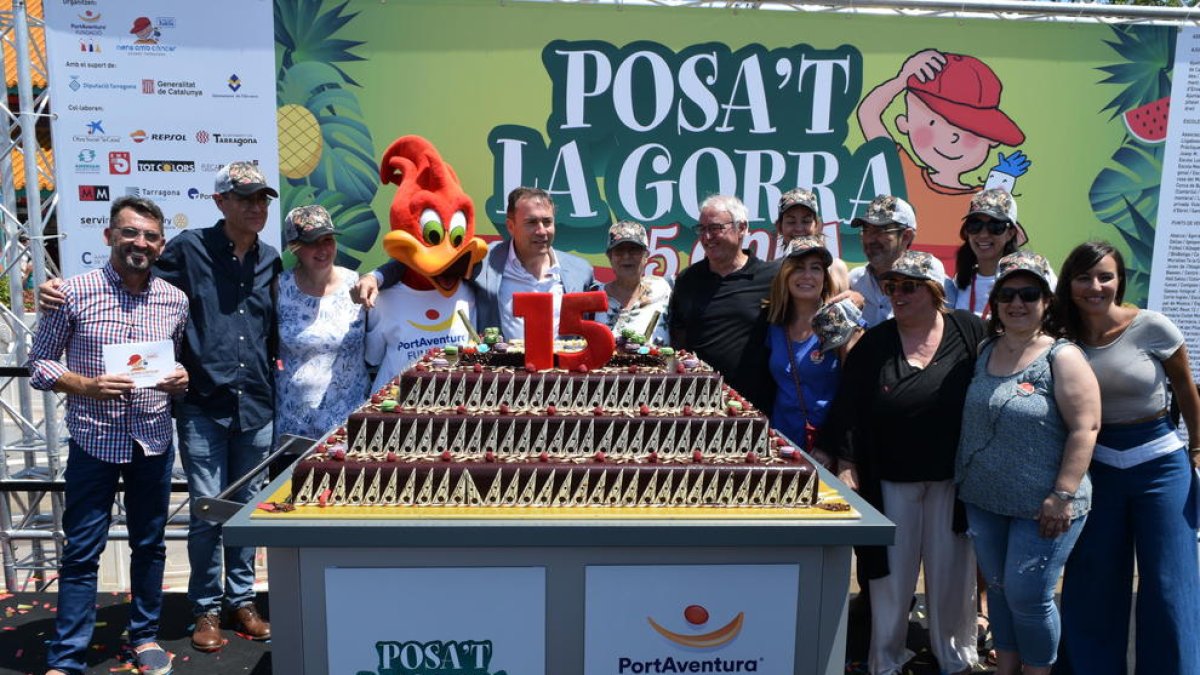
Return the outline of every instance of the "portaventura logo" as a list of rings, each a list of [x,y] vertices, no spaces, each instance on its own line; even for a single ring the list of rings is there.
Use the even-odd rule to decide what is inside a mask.
[[[490,640],[478,641],[467,640],[463,641],[398,642],[394,641],[380,641],[375,644],[378,660],[377,671],[358,670],[357,675],[508,675],[504,670],[490,672],[490,663],[493,653],[493,646]]]
[[[618,674],[647,675],[669,673],[747,673],[758,672],[763,658],[742,659],[716,656],[706,658],[680,658],[673,656],[666,656],[653,659],[639,659],[623,656],[618,658],[617,669]],[[744,612],[739,612],[734,618],[717,629],[698,634],[689,634],[669,630],[651,617],[647,617],[647,622],[659,634],[674,644],[692,649],[716,649],[729,643],[740,634],[744,621]],[[691,605],[684,609],[683,615],[688,624],[698,627],[708,623],[709,611],[700,605]]]

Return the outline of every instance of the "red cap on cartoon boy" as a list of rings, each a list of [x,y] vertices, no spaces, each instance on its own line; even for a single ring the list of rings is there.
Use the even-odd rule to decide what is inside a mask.
[[[936,76],[927,82],[920,82],[916,76],[909,76],[906,85],[907,89],[935,112],[953,125],[982,137],[1009,146],[1019,146],[1026,138],[1015,122],[999,109],[1002,84],[993,71],[979,59],[967,55],[945,54],[946,64]]]

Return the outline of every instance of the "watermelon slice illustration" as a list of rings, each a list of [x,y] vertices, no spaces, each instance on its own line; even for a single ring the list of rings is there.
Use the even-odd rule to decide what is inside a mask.
[[[1135,139],[1143,143],[1154,144],[1163,142],[1166,138],[1170,103],[1170,97],[1168,96],[1130,110],[1123,114],[1124,122],[1130,133]]]

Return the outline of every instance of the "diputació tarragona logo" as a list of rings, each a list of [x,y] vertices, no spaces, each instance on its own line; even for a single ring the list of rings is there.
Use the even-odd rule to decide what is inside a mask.
[[[508,675],[504,670],[492,672],[489,668],[494,648],[490,640],[477,641],[466,640],[462,641],[432,641],[428,642],[410,641],[378,641],[375,646],[378,658],[377,671],[359,670],[356,675]]]

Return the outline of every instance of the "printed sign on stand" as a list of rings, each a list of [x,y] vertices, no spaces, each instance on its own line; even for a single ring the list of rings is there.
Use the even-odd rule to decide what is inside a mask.
[[[662,673],[714,672],[735,673],[790,673],[794,668],[800,567],[783,565],[592,566],[586,567],[585,652],[584,675],[656,675]]]
[[[435,672],[441,675],[545,675],[545,568],[528,568],[328,568],[325,573],[329,673],[357,675],[403,675]]]

